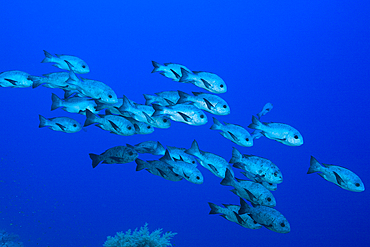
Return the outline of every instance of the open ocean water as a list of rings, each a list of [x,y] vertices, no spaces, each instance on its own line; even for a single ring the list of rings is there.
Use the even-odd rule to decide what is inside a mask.
[[[279,122],[288,124],[299,130],[304,139],[304,145],[297,147],[288,146],[264,137],[254,141],[253,147],[240,147],[211,129],[213,114],[207,113],[208,123],[199,127],[172,121],[170,129],[157,129],[150,135],[120,136],[89,125],[80,132],[68,134],[39,127],[39,114],[47,117],[70,116],[83,124],[86,116],[66,112],[61,109],[50,111],[52,92],[63,97],[63,90],[43,87],[33,88],[0,88],[1,115],[0,182],[0,229],[18,235],[26,247],[46,246],[57,247],[102,247],[108,236],[113,236],[118,232],[142,227],[147,221],[150,232],[159,228],[178,233],[171,241],[174,247],[228,246],[370,246],[369,218],[370,152],[369,110],[370,100],[369,46],[370,42],[370,1],[364,1],[177,1],[25,1],[15,0],[2,2],[0,20],[0,71],[19,70],[38,76],[48,73],[62,71],[48,63],[41,63],[45,50],[53,54],[68,54],[80,57],[90,66],[90,73],[80,76],[101,81],[110,86],[119,97],[125,96],[138,103],[145,104],[143,95],[170,90],[180,90],[188,93],[206,91],[191,84],[177,82],[153,72],[152,60],[161,63],[179,63],[194,71],[207,71],[219,75],[227,85],[227,93],[217,95],[228,102],[232,113],[226,116],[216,116],[218,120],[246,127],[267,102],[273,103],[274,108],[261,119],[265,122]],[[217,204],[239,204],[239,198],[230,191],[232,187],[219,185],[221,180],[199,164],[205,182],[200,185],[186,181],[172,182],[143,171],[135,171],[135,162],[118,165],[101,165],[92,169],[89,153],[99,154],[114,146],[139,143],[148,140],[158,141],[164,145],[189,148],[193,140],[197,141],[201,150],[214,153],[230,161],[233,146],[243,154],[257,155],[272,160],[280,169],[285,179],[273,193],[277,203],[276,207],[290,223],[291,232],[283,235],[264,228],[256,230],[247,229],[216,215],[209,215],[209,202]],[[311,154],[321,162],[345,167],[356,173],[365,185],[365,191],[358,193],[345,190],[315,174],[307,175]],[[140,154],[139,159],[154,160],[157,156]],[[235,177],[244,178],[240,171],[234,168]]]

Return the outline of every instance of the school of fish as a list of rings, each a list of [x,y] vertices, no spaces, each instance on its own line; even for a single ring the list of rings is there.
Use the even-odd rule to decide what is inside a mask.
[[[31,75],[25,72],[14,70],[0,73],[0,87],[24,88],[41,86],[49,88],[58,88],[64,90],[64,98],[52,93],[51,111],[61,108],[66,112],[85,115],[86,119],[83,125],[72,118],[66,117],[47,118],[39,115],[40,122],[39,127],[47,127],[52,130],[68,133],[75,133],[88,126],[93,125],[111,133],[124,136],[131,136],[137,134],[146,135],[152,133],[157,128],[169,128],[172,121],[197,126],[206,124],[209,120],[205,112],[222,116],[230,114],[230,108],[226,101],[217,95],[227,92],[226,83],[216,74],[203,71],[192,71],[181,64],[167,63],[162,64],[152,61],[153,69],[152,73],[158,73],[176,82],[192,84],[199,88],[209,92],[192,92],[193,95],[180,91],[170,91],[156,92],[152,95],[144,94],[145,104],[136,103],[125,96],[119,99],[112,88],[100,81],[83,78],[76,74],[87,74],[91,70],[86,62],[76,56],[68,55],[53,55],[44,50],[45,57],[41,63],[51,63],[63,71],[46,74],[42,76]],[[223,204],[223,207],[210,202],[211,214],[217,214],[230,221],[250,229],[259,229],[263,227],[278,233],[290,233],[290,223],[276,208],[276,200],[271,191],[277,190],[277,185],[283,182],[283,175],[279,168],[270,160],[262,157],[242,153],[234,146],[229,162],[219,155],[201,149],[195,139],[189,148],[164,146],[157,141],[145,141],[138,144],[112,147],[100,154],[89,153],[94,168],[101,164],[123,164],[133,162],[137,164],[136,171],[145,170],[152,174],[171,181],[180,181],[184,179],[195,184],[203,184],[203,177],[199,164],[221,179],[220,185],[234,187],[231,191],[240,198],[240,205]],[[297,129],[285,123],[261,122],[261,118],[273,109],[272,103],[267,103],[259,113],[253,116],[248,128],[254,130],[251,134],[244,126],[232,123],[221,123],[214,115],[211,130],[217,130],[225,138],[242,147],[252,147],[255,140],[264,137],[289,146],[302,146],[303,138]],[[307,174],[315,173],[344,189],[355,192],[361,192],[366,189],[360,178],[349,169],[334,165],[321,164],[312,156]],[[160,157],[153,160],[141,160],[139,155],[145,153]],[[232,167],[242,170],[245,179],[236,178]]]

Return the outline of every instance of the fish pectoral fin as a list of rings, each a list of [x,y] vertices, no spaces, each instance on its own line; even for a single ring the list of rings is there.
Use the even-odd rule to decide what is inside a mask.
[[[123,158],[118,157],[114,156],[110,156],[109,158],[117,162],[122,162],[123,160]]]
[[[116,131],[120,131],[119,125],[118,127],[114,122],[113,122],[110,120],[108,120],[111,125]]]
[[[205,86],[207,88],[211,88],[211,84],[205,80],[203,79],[201,79],[201,80]]]
[[[254,201],[257,199],[254,195],[253,193],[252,193],[248,190],[244,188],[245,191],[248,195],[251,200]]]
[[[153,124],[155,123],[154,119],[145,112],[143,110],[142,112],[146,118],[148,123]]]
[[[156,169],[160,174],[163,178],[168,176],[166,174],[166,173],[161,170],[162,169],[157,168]]]
[[[206,104],[208,109],[211,110],[212,110],[213,107],[214,109],[214,106],[210,101],[205,98],[202,99],[204,100]]]
[[[171,71],[176,77],[178,80],[180,77],[181,76],[172,69],[170,69]]]
[[[216,167],[211,164],[208,164],[208,165],[215,173],[219,174],[219,173]]]
[[[245,223],[245,222],[239,215],[239,214],[234,211],[233,212],[236,217],[239,224],[241,224],[241,225]]]
[[[184,171],[183,174],[186,179],[190,179],[190,175],[189,177]]]
[[[180,112],[176,112],[185,120],[183,121],[189,122],[191,119],[189,116],[184,113]]]
[[[8,79],[9,78],[5,78],[3,79],[13,84],[14,85],[16,85],[17,81],[16,80]]]
[[[226,132],[229,133],[232,138],[236,141],[239,141],[238,137],[235,136],[232,132],[228,131]]]
[[[57,126],[61,128],[61,130],[65,131],[66,127],[64,125],[57,123],[56,124]]]
[[[335,172],[332,173],[335,175],[338,185],[339,184],[340,185],[344,184],[344,180]]]

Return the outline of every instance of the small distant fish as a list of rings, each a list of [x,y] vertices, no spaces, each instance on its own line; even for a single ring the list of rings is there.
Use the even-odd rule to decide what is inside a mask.
[[[187,83],[191,83],[198,87],[202,88],[213,93],[224,93],[228,90],[227,89],[225,82],[217,75],[213,73],[207,72],[197,71],[193,71],[193,73],[190,72],[185,70],[186,69],[181,68],[181,71],[182,75],[179,81],[180,82]]]
[[[219,206],[213,203],[209,203],[209,207],[210,205],[211,210],[208,214],[219,214],[226,219],[230,221],[238,224],[246,228],[253,229],[258,229],[262,228],[262,225],[261,225],[255,221],[247,214],[239,215],[238,212],[240,210],[240,206],[236,205],[222,204],[225,206],[223,207]]]
[[[176,104],[179,104],[189,102],[193,102],[196,107],[216,115],[226,115],[230,114],[230,108],[226,101],[220,97],[216,95],[207,93],[197,92],[193,92],[193,96],[181,91],[178,91],[180,97]]]
[[[55,131],[59,131],[67,133],[74,133],[80,131],[82,128],[79,122],[71,118],[65,117],[60,117],[50,118],[48,119],[40,115],[39,114],[40,125],[39,123],[39,128],[46,127],[50,127],[48,128]]]
[[[289,233],[290,231],[290,225],[286,218],[278,211],[277,210],[273,208],[260,205],[254,205],[254,207],[249,206],[242,198],[240,198],[240,202],[241,206],[239,211],[239,215],[248,214],[252,217],[253,220],[262,225],[268,229],[278,233]]]
[[[266,103],[262,110],[257,115],[258,119],[259,119],[263,116],[267,114],[269,112],[270,112],[273,107],[274,106],[270,103]]]
[[[29,76],[29,79],[33,81],[33,88],[35,88],[41,85],[48,88],[60,88],[67,91],[72,90],[77,90],[77,87],[66,82],[69,78],[69,72],[52,72],[54,73],[45,74],[42,76]]]
[[[252,174],[256,176],[263,181],[270,183],[278,184],[283,182],[283,178],[282,174],[280,170],[274,163],[267,159],[258,156],[242,154],[234,147],[232,151],[232,157],[229,163],[233,164],[234,167],[241,169]]]
[[[94,168],[101,163],[106,164],[122,164],[129,163],[133,161],[138,157],[138,153],[135,150],[131,145],[126,145],[128,146],[117,146],[110,148],[101,154],[99,155],[91,153],[89,155],[92,161],[92,167]]]
[[[79,91],[86,96],[87,96],[107,104],[114,104],[118,102],[117,96],[113,90],[113,89],[104,83],[99,81],[82,78],[80,80],[73,71],[69,71],[69,78],[66,82],[76,87],[78,91]],[[70,68],[74,67],[67,61],[66,62]]]
[[[177,104],[178,99],[179,101],[180,96],[178,95],[178,91],[164,91],[160,92],[154,93],[158,96],[163,98],[167,100],[167,102],[171,102],[175,104]]]
[[[173,172],[181,176],[190,182],[197,184],[202,184],[203,182],[203,177],[201,172],[192,164],[182,161],[174,161],[171,157],[168,151],[169,150],[166,150],[165,155],[161,158],[159,159],[164,162],[165,162],[172,167]]]
[[[198,158],[201,165],[210,171],[215,175],[218,177],[223,178],[225,177],[225,173],[228,168],[232,173],[233,177],[235,175],[234,174],[231,167],[227,161],[223,158],[222,157],[212,153],[203,151],[200,150],[197,142],[194,140],[191,146],[191,148],[187,149],[185,152]]]
[[[29,78],[29,74],[25,72],[16,70],[2,72],[0,72],[0,87],[22,88],[30,87],[33,85],[33,81]]]
[[[253,146],[253,138],[247,130],[241,126],[224,122],[225,126],[220,122],[214,117],[213,116],[213,120],[214,124],[213,124],[210,129],[213,130],[221,130],[220,134],[238,145],[246,147],[250,147]]]
[[[243,175],[252,181],[259,183],[265,187],[267,189],[271,191],[276,191],[277,189],[277,184],[267,182],[261,179],[261,177],[257,175],[251,174],[253,173],[248,172],[244,171],[246,172],[241,172]]]
[[[148,171],[150,173],[154,175],[159,176],[167,180],[172,181],[180,181],[184,178],[172,171],[172,167],[168,164],[165,162],[158,160],[148,161],[144,161],[138,158],[135,161],[137,165],[136,170],[137,171],[143,170],[144,169]]]
[[[334,165],[325,164],[321,164],[311,155],[310,167],[307,173],[308,174],[319,172],[318,174],[326,180],[335,184],[344,189],[355,192],[361,192],[365,190],[365,186],[359,177],[354,173],[346,168]]]
[[[132,123],[135,129],[135,134],[144,135],[150,134],[154,132],[155,130],[155,128],[147,123],[145,122],[140,122],[134,119],[135,118],[127,117],[123,117],[125,118]]]
[[[71,69],[65,61],[67,61],[73,65],[72,70],[76,73],[80,74],[84,74],[90,72],[89,66],[81,59],[75,56],[67,55],[56,54],[56,57],[44,50],[45,57],[42,61],[41,63],[47,63],[51,62],[56,64],[52,65],[58,68],[66,70],[70,70]]]
[[[197,162],[195,157],[194,156],[189,154],[185,152],[186,150],[186,148],[182,148],[167,146],[167,148],[169,152],[171,157],[175,160],[185,161],[186,162],[194,165],[197,166]]]
[[[237,179],[237,182],[234,178],[229,169],[227,169],[225,174],[225,178],[221,181],[220,185],[231,186],[235,188],[231,191],[240,197],[246,199],[251,202],[255,204],[262,205],[270,207],[276,207],[276,201],[274,197],[271,192],[262,185],[253,181]]]
[[[139,153],[149,153],[155,155],[164,155],[166,150],[160,142],[156,141],[145,141],[134,145],[134,149]]]
[[[207,116],[204,114],[205,113],[193,105],[191,104],[177,104],[172,106],[168,106],[166,107],[155,104],[154,104],[152,105],[155,111],[152,116],[152,117],[161,115],[166,116],[174,121],[181,122],[191,125],[200,126],[198,125],[203,125],[207,123]]]
[[[272,139],[289,146],[299,146],[303,144],[303,138],[299,131],[292,127],[286,124],[282,123],[263,123],[258,120],[255,116],[252,116],[252,123],[248,127],[252,129],[261,130],[261,133],[266,137],[270,139]]]
[[[91,125],[96,123],[97,125],[96,126],[111,133],[124,136],[130,136],[135,134],[135,129],[132,123],[122,116],[112,115],[102,115],[98,116],[93,113],[89,110],[86,110],[86,119],[83,127]]]
[[[94,113],[98,113],[98,111],[96,111],[96,104],[94,100],[90,98],[71,97],[63,100],[59,98],[56,94],[52,93],[52,101],[51,110],[54,110],[61,107],[66,111],[72,113],[78,113],[84,115],[86,115],[86,111],[87,109]]]
[[[164,63],[164,65],[162,65],[154,61],[152,61],[154,68],[152,72],[153,73],[158,72],[162,75],[175,81],[179,81],[182,75],[182,73],[181,69],[182,69],[190,73],[192,73],[189,69],[182,65],[173,63]]]

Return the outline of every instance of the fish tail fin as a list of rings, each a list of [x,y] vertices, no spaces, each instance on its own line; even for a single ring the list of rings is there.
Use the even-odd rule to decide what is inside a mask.
[[[28,79],[32,81],[33,82],[32,87],[33,88],[35,88],[39,86],[43,83],[43,79],[45,78],[38,76],[30,76],[32,75],[28,76]]]
[[[210,210],[209,214],[219,214],[221,213],[220,206],[217,205],[213,203],[209,202],[208,201],[209,207],[210,205],[211,211]]]
[[[192,143],[191,148],[187,149],[185,152],[194,156],[199,157],[201,155],[198,144],[196,140],[195,139]]]
[[[91,153],[89,153],[89,155],[92,161],[92,167],[95,168],[101,161],[100,155],[95,154]]]
[[[155,73],[156,72],[161,71],[160,68],[162,65],[154,61],[152,61],[152,64],[154,68],[151,73]]]
[[[152,115],[152,117],[163,115],[163,114],[165,107],[161,106],[157,104],[152,104],[152,106],[155,111]]]
[[[242,155],[234,146],[232,152],[232,157],[229,162],[229,163],[234,164],[240,162],[241,162],[242,158]]]
[[[247,127],[253,129],[261,130],[263,125],[262,122],[261,122],[256,118],[258,117],[252,116],[252,123]]]
[[[177,104],[179,104],[184,103],[189,101],[189,97],[190,95],[182,91],[178,90],[177,92],[178,92],[180,98],[178,99]]]
[[[181,74],[182,74],[179,80],[179,82],[188,83],[192,81],[191,78],[191,73],[186,70],[183,68],[181,68]]]
[[[39,115],[40,125],[39,123],[39,128],[41,128],[47,126],[47,124],[48,120],[44,117],[41,115]]]
[[[54,62],[53,59],[54,58],[53,55],[48,52],[44,50],[43,49],[45,57],[41,62],[41,63],[45,63]]]
[[[255,130],[251,135],[251,136],[253,139],[254,140],[258,139],[263,136],[262,131],[260,130]]]
[[[86,109],[86,119],[83,127],[85,127],[91,125],[95,123],[97,123],[97,119],[98,117],[88,109]]]
[[[240,198],[240,203],[241,205],[239,210],[238,213],[240,215],[247,213],[250,213],[251,209],[251,206],[246,203],[244,199]]]
[[[147,162],[138,158],[136,159],[135,160],[136,165],[137,163],[136,171],[140,171],[147,168]]]
[[[310,161],[310,166],[308,171],[307,174],[309,174],[321,171],[322,166],[320,164],[312,155]]]
[[[146,100],[145,105],[150,105],[158,100],[157,99],[158,96],[151,95],[147,94],[143,94],[143,95],[145,99]]]
[[[234,179],[233,175],[232,174],[228,168],[227,168],[225,173],[225,177],[220,183],[221,185],[228,186],[233,186],[234,182],[235,182]]]
[[[214,124],[209,128],[212,130],[222,130],[222,126],[223,126],[220,121],[219,121],[214,117],[213,116],[213,120]]]
[[[63,101],[59,98],[56,94],[52,93],[52,102],[51,109],[52,111],[62,106]]]

